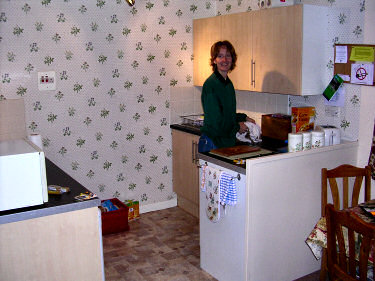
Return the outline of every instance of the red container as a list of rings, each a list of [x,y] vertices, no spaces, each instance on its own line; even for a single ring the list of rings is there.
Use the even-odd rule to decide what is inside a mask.
[[[116,233],[129,230],[128,219],[128,208],[126,205],[116,198],[109,199],[109,200],[120,209],[112,211],[110,211],[101,213],[102,221],[102,233],[103,235],[107,234]],[[106,200],[102,200],[102,202],[104,201]]]

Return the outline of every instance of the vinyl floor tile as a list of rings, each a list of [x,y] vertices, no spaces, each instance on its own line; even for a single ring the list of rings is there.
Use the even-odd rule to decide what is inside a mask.
[[[129,222],[130,230],[125,232],[107,235],[103,237],[103,244],[105,275],[107,281],[218,281],[206,272],[200,269],[199,224],[199,220],[177,207],[159,211],[142,214],[139,220]],[[319,280],[319,271],[298,279],[298,281],[312,281]]]
[[[200,268],[200,264],[199,257],[200,253],[199,242],[199,220],[177,207],[159,211],[142,214],[139,220],[129,222],[130,230],[125,232],[107,235],[103,236],[103,244],[105,271],[106,281],[201,281],[215,281],[216,279],[211,276]]]

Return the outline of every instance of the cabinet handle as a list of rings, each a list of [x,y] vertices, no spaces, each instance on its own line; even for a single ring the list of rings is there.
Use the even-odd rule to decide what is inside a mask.
[[[194,164],[195,161],[194,156],[194,141],[192,141],[192,147],[191,151],[192,155],[191,154],[192,158],[192,163]]]
[[[195,158],[195,164],[197,165],[199,161],[198,157],[197,153],[198,155],[198,142],[194,142],[195,146],[195,154],[194,152]]]
[[[252,69],[251,67],[252,71],[252,77],[251,86],[252,84],[255,89],[255,67],[256,69],[255,61],[252,60]]]
[[[251,58],[251,70],[250,77],[251,87],[253,84],[253,61]]]
[[[198,143],[194,141],[192,141],[192,162],[193,164],[197,164],[199,160],[198,159],[197,152],[198,154]]]

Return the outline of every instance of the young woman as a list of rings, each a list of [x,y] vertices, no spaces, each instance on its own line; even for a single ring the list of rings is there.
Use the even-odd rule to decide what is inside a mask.
[[[202,134],[199,141],[198,152],[206,152],[216,148],[235,146],[236,140],[236,132],[244,133],[249,128],[243,123],[247,121],[255,123],[255,121],[242,113],[236,113],[236,102],[235,91],[232,83],[227,74],[234,69],[236,65],[237,56],[234,48],[229,41],[217,41],[211,48],[211,57],[210,62],[213,72],[208,78],[203,85],[201,99],[204,112],[204,124],[201,130]]]

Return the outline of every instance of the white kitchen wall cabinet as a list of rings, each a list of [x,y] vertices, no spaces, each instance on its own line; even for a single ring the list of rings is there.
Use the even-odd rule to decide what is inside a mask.
[[[316,95],[321,94],[326,85],[325,77],[327,40],[325,40],[328,22],[328,7],[309,5],[295,5],[286,7],[274,8],[202,19],[194,20],[194,85],[201,86],[212,71],[208,63],[210,52],[210,46],[217,40],[228,40],[232,42],[238,55],[237,68],[229,76],[233,82],[236,89],[260,92],[296,95]]]

